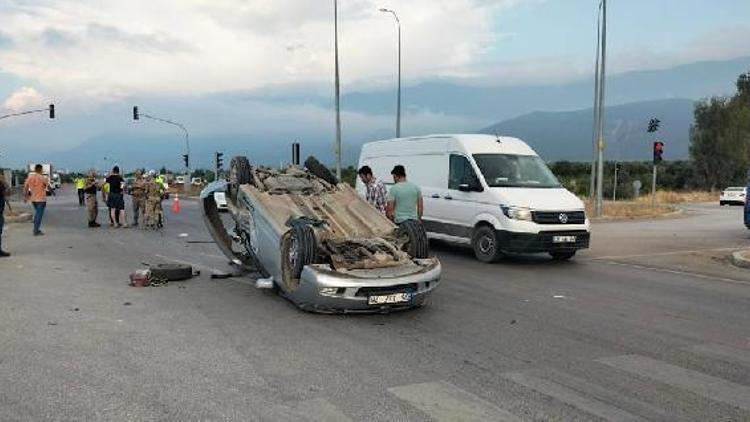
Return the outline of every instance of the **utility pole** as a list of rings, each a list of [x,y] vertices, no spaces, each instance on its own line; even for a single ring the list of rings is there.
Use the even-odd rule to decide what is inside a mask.
[[[340,108],[340,83],[339,60],[338,35],[338,19],[337,6],[338,0],[334,0],[334,13],[335,45],[335,92],[336,136],[336,173],[338,180],[341,180],[342,154],[341,125]]]
[[[597,43],[596,48],[595,71],[594,103],[593,110],[592,141],[592,157],[590,173],[590,186],[588,194],[590,203],[594,206],[595,200],[596,178],[597,149],[599,113],[600,65],[601,29],[601,4],[600,4],[597,17]]]
[[[603,211],[603,178],[604,144],[604,129],[606,70],[606,45],[607,31],[606,27],[607,21],[607,0],[602,0],[602,23],[600,76],[598,128],[597,153],[597,177],[596,186],[597,194],[595,208],[595,216],[600,217]]]
[[[613,202],[616,202],[617,195],[618,175],[619,166],[619,162],[615,161],[614,166],[614,173],[613,190],[613,194],[612,198]]]

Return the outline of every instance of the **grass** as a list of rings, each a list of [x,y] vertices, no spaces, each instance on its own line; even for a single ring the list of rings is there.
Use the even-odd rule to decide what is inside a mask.
[[[620,201],[615,202],[609,201],[604,201],[603,214],[603,218],[628,219],[655,217],[668,214],[677,211],[676,205],[684,203],[711,202],[718,201],[718,193],[711,191],[657,191],[655,204],[652,206],[652,199],[651,195],[645,195],[640,197],[636,200]],[[593,209],[592,205],[585,197],[587,215],[593,215]]]

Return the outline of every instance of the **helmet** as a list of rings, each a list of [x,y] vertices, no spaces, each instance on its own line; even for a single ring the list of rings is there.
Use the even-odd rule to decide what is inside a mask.
[[[150,170],[148,173],[149,176],[153,176],[156,175],[156,171],[154,170]]]

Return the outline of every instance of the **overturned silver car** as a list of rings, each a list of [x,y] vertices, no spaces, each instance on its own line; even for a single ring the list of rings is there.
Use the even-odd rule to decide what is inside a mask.
[[[282,171],[251,167],[246,157],[236,157],[232,160],[229,181],[211,184],[202,193],[201,200],[205,222],[219,247],[229,258],[255,270],[285,297],[304,310],[329,313],[350,312],[385,312],[421,306],[440,281],[441,266],[437,258],[429,256],[427,236],[419,222],[407,222],[398,227],[363,199],[348,184],[340,183],[331,172],[311,156],[305,163],[305,169],[292,166]],[[219,214],[213,192],[226,191],[230,222],[223,221]]]

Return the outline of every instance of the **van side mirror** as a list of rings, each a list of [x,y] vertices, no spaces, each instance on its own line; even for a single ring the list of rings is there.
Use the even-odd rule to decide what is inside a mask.
[[[458,186],[458,190],[462,192],[482,192],[483,190],[482,186],[477,183],[470,184],[466,183],[463,183]]]

